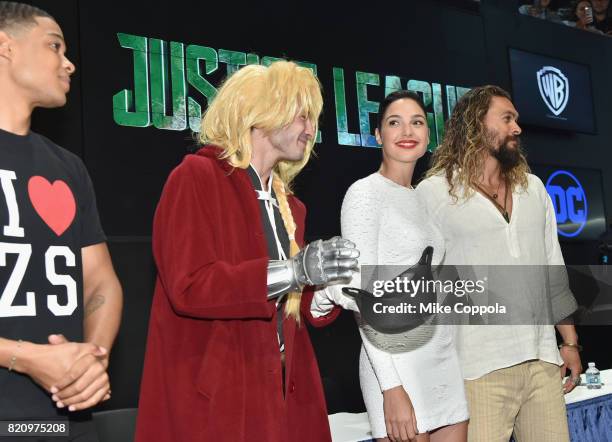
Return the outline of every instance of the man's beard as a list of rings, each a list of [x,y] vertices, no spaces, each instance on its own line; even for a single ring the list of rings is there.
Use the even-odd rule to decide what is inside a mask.
[[[509,136],[504,139],[502,144],[496,150],[493,146],[496,144],[497,138],[488,132],[487,137],[490,153],[499,163],[502,172],[505,173],[510,171],[516,167],[521,162],[522,152],[520,138],[517,136]],[[515,143],[515,147],[510,147],[509,144],[514,141]]]

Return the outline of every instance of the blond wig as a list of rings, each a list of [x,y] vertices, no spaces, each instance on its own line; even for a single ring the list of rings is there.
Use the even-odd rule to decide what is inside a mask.
[[[318,128],[318,120],[323,104],[320,83],[311,70],[287,61],[276,61],[268,67],[257,65],[249,65],[236,72],[226,80],[203,116],[199,138],[201,144],[215,144],[223,149],[222,158],[227,160],[232,166],[245,169],[249,166],[252,152],[251,129],[257,128],[269,133],[289,125],[299,112],[304,113],[313,125],[315,134]],[[273,169],[288,189],[295,177],[308,161],[315,141],[311,139],[307,144],[304,156],[301,161],[281,161]]]

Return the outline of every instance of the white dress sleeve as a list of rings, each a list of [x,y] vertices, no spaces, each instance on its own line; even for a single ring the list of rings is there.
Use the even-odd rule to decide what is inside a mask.
[[[341,229],[343,237],[355,243],[357,248],[360,252],[360,271],[354,275],[351,286],[360,288],[362,278],[368,279],[368,275],[364,275],[361,270],[363,265],[377,265],[379,253],[378,247],[381,216],[381,209],[380,205],[381,195],[376,195],[374,190],[365,181],[358,181],[348,190],[343,202],[341,214]],[[382,391],[401,385],[402,382],[395,366],[391,354],[375,347],[368,339],[360,325],[359,329],[362,339],[364,348],[372,366]],[[363,323],[358,318],[358,325]]]

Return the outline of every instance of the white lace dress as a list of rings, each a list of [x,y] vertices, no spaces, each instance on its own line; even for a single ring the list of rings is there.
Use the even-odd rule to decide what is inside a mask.
[[[454,327],[445,325],[425,325],[401,334],[385,335],[376,332],[363,322],[357,313],[359,328],[363,343],[360,358],[360,383],[372,430],[372,436],[378,438],[386,437],[387,433],[384,419],[382,391],[402,385],[411,399],[415,411],[419,433],[469,419],[462,376],[454,342]],[[361,253],[359,260],[361,265],[397,265],[406,267],[417,263],[425,247],[430,245],[434,247],[433,265],[440,264],[444,254],[444,241],[441,235],[427,219],[425,210],[414,190],[403,187],[376,173],[354,183],[348,190],[343,202],[341,218],[342,236],[354,242]],[[332,286],[316,294],[319,302],[325,294],[347,308],[355,309],[354,303],[340,292],[341,286]],[[358,272],[349,285],[359,287],[361,276]],[[318,308],[313,300],[313,313]]]

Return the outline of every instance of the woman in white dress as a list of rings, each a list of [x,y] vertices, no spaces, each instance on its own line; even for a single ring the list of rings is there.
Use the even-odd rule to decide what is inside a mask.
[[[441,325],[423,325],[401,334],[387,335],[376,332],[356,314],[363,343],[360,358],[360,383],[373,435],[378,441],[401,441],[462,442],[467,440],[467,426],[468,412],[460,367],[454,344],[453,326]],[[406,91],[397,91],[387,96],[380,106],[376,137],[383,150],[383,160],[379,171],[354,183],[348,190],[343,202],[341,216],[342,236],[354,242],[361,253],[360,265],[392,265],[406,268],[417,263],[427,245],[434,248],[433,265],[440,264],[444,254],[444,243],[441,235],[426,218],[426,212],[411,184],[413,174],[417,160],[423,156],[429,142],[429,132],[425,110],[419,95]],[[331,301],[345,308],[358,311],[355,301],[341,293],[341,286],[331,286],[316,293],[312,306],[313,315],[323,315],[329,312]],[[350,286],[360,287],[362,278],[367,278],[362,271],[352,279]]]

